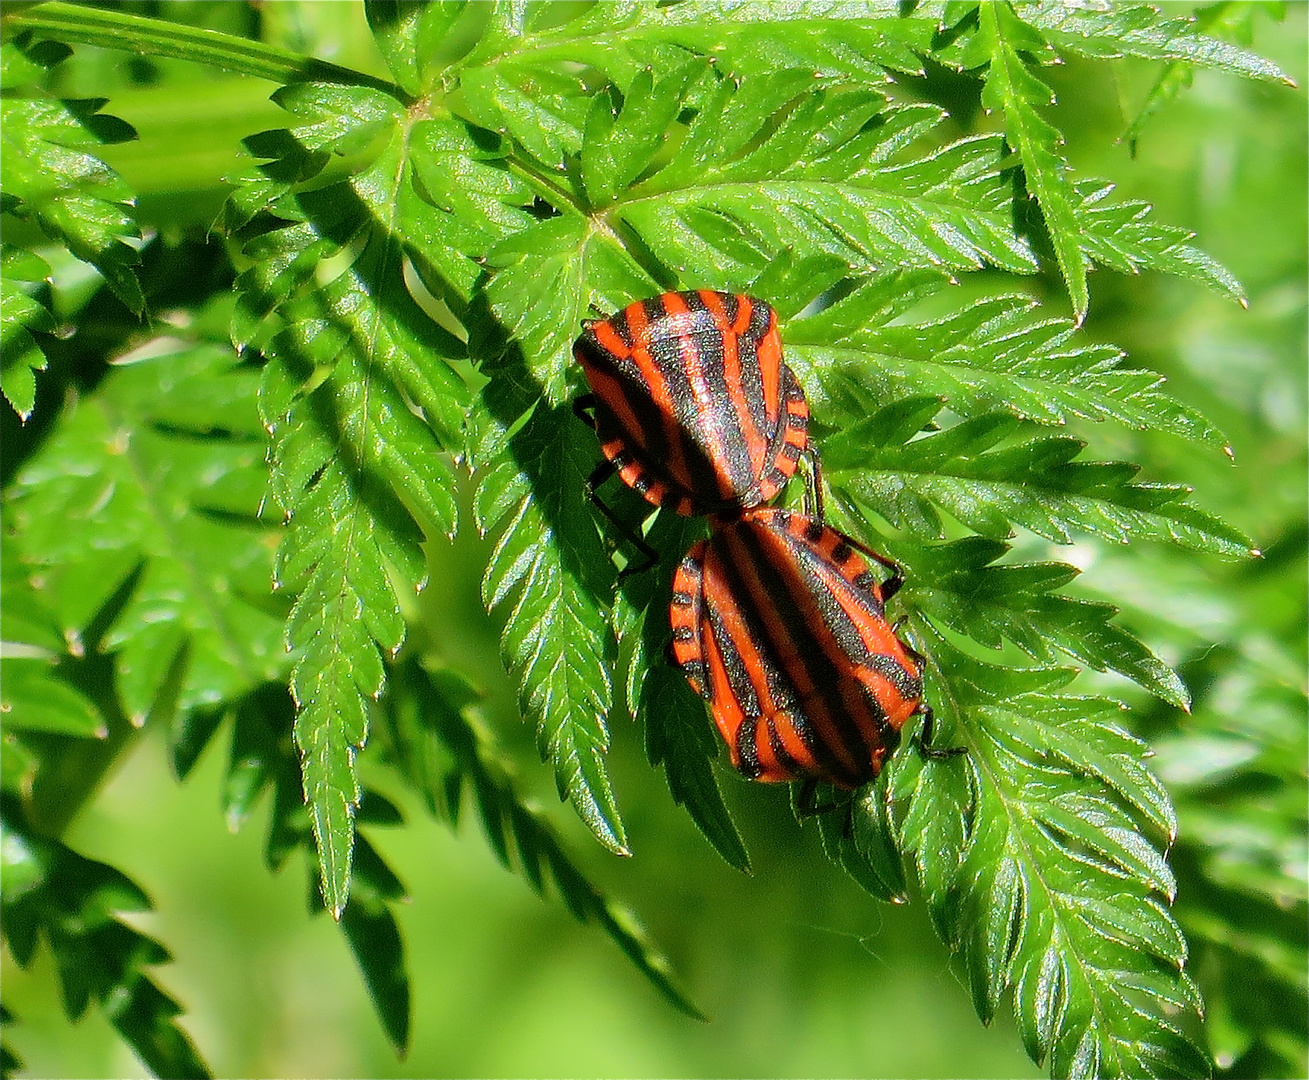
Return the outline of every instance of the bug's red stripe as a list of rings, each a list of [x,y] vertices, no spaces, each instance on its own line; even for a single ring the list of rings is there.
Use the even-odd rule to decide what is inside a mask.
[[[782,415],[784,422],[776,431],[769,447],[769,463],[761,481],[761,501],[768,501],[779,491],[796,471],[801,454],[808,445],[808,406],[798,383],[789,368],[783,368],[782,376],[785,399]]]
[[[847,654],[837,635],[831,598],[813,576],[804,552],[792,547],[784,530],[744,526],[734,530],[739,564],[755,605],[766,612],[765,619],[774,643],[776,657],[802,706],[802,713],[814,727],[812,737],[839,762],[843,776],[854,777],[861,773],[871,735],[876,740],[877,725],[861,695],[851,695],[843,664]]]
[[[706,680],[706,660],[703,649],[701,625],[704,553],[706,542],[701,540],[692,547],[674,574],[670,612],[670,620],[673,636],[672,646],[674,658],[685,673],[693,688],[702,696],[708,696],[708,686]]]
[[[658,430],[662,435],[660,442],[667,455],[666,467],[675,479],[684,476],[686,471],[684,444],[678,424],[684,414],[678,408],[663,367],[652,354],[648,318],[644,305],[636,304],[626,309],[627,323],[633,343],[632,357],[648,390],[654,408],[649,413],[646,431]]]
[[[885,620],[880,592],[864,560],[843,536],[818,522],[778,509],[757,509],[698,544],[677,574],[673,608],[674,654],[692,682],[704,685],[718,728],[731,749],[733,764],[748,776],[763,780],[787,780],[808,775],[852,788],[876,775],[886,755],[899,743],[899,730],[920,704],[921,680],[917,666]]]
[[[767,421],[764,395],[757,365],[747,374],[742,365],[740,347],[743,336],[749,330],[755,307],[748,297],[733,298],[737,305],[735,321],[730,318],[723,295],[706,290],[699,293],[701,301],[712,314],[716,324],[720,327],[722,396],[730,403],[738,437],[736,441],[743,453],[743,460],[731,459],[734,485],[738,487],[749,485],[762,475],[767,463],[768,435],[761,425]]]
[[[848,775],[858,771],[862,740],[851,738],[822,688],[823,664],[814,662],[822,655],[820,616],[794,603],[795,597],[784,581],[791,567],[777,565],[762,547],[754,529],[734,527],[718,534],[714,576],[721,583],[717,609],[732,607],[739,617],[731,632],[734,644],[743,651],[747,645],[760,659],[750,673],[753,687],[767,686],[769,707],[764,711],[776,736],[805,773],[830,772]]]

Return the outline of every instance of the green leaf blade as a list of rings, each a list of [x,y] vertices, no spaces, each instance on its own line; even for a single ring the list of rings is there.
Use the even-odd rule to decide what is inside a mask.
[[[611,593],[613,568],[601,545],[582,487],[595,455],[594,439],[562,409],[546,409],[543,401],[504,447],[512,456],[512,468],[503,465],[485,472],[479,502],[507,508],[507,520],[483,579],[483,595],[489,606],[511,602],[501,641],[506,661],[519,682],[519,709],[536,724],[538,747],[544,759],[553,761],[560,798],[568,798],[602,844],[619,854],[627,854],[625,835],[603,759],[610,740],[607,719],[612,703],[612,674],[617,645],[607,623],[607,606],[596,598]],[[510,487],[522,493],[516,506],[503,493]]]
[[[1156,819],[1157,785],[1140,782],[1140,775],[1111,784],[1068,757],[1056,764],[1044,754],[1050,733],[1100,730],[1091,703],[1034,692],[1013,696],[974,678],[1003,670],[969,663],[940,637],[930,635],[936,700],[958,727],[952,737],[968,746],[968,757],[913,765],[919,776],[972,773],[976,786],[968,813],[972,828],[947,847],[926,848],[930,834],[919,825],[901,832],[908,854],[927,868],[939,862],[948,872],[919,875],[947,942],[960,948],[979,1016],[989,1020],[1012,985],[1018,1026],[1029,1055],[1057,1076],[1208,1075],[1209,1060],[1178,1022],[1178,1013],[1195,1013],[1198,1003],[1181,969],[1187,955],[1183,939],[1165,905],[1175,887],[1161,855],[1140,830]],[[905,823],[955,818],[952,810],[922,803],[926,792],[915,790]]]
[[[1040,207],[1061,274],[1069,291],[1075,323],[1081,325],[1089,305],[1086,266],[1082,251],[1081,226],[1075,212],[1073,187],[1067,175],[1069,165],[1059,151],[1060,135],[1036,110],[1036,104],[1047,104],[1053,99],[1049,87],[1030,73],[1018,49],[1043,49],[1044,44],[1023,25],[1007,2],[980,5],[978,11],[982,37],[990,57],[990,68],[983,92],[983,105],[1004,111],[1009,141],[1021,158],[1028,187]]]

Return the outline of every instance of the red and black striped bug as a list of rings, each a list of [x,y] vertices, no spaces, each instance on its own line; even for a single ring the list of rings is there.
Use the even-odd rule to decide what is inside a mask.
[[[573,348],[593,392],[574,403],[578,415],[595,426],[605,459],[588,480],[587,493],[613,521],[613,514],[593,495],[597,486],[614,473],[651,502],[683,514],[729,519],[772,498],[795,472],[808,447],[808,406],[798,380],[784,363],[776,315],[768,303],[745,296],[707,290],[666,294],[630,305],[609,318],[587,321]]]
[[[708,700],[716,724],[729,748],[732,765],[748,778],[764,781],[825,781],[850,790],[876,777],[900,741],[901,728],[916,714],[924,718],[917,745],[926,758],[951,756],[962,749],[931,750],[932,711],[922,700],[922,656],[901,641],[885,617],[884,604],[904,582],[899,566],[815,519],[778,508],[758,508],[721,527],[690,550],[675,574],[670,612],[673,657],[695,690]],[[879,584],[863,555],[885,566],[891,575]]]

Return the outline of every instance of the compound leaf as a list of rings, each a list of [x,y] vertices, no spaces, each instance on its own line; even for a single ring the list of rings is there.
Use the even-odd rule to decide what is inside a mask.
[[[1161,390],[1164,378],[1148,370],[1126,366],[1124,353],[1112,346],[1075,343],[1073,326],[1066,320],[1033,318],[1033,300],[1013,295],[984,298],[944,317],[921,322],[902,317],[904,299],[889,303],[891,292],[907,292],[910,299],[941,289],[940,279],[915,281],[906,274],[894,273],[870,278],[822,314],[790,322],[785,329],[789,360],[799,373],[812,371],[810,400],[830,414],[842,415],[873,441],[884,441],[888,418],[880,411],[911,395],[933,395],[959,416],[972,419],[1002,408],[1021,419],[1052,425],[1066,425],[1071,419],[1114,420],[1134,428],[1163,430],[1216,449],[1227,450],[1227,437],[1202,414]]]
[[[497,461],[488,461],[476,498],[480,530],[501,529],[483,580],[483,598],[489,610],[512,600],[501,639],[505,660],[519,681],[520,711],[536,725],[538,746],[544,760],[553,761],[560,798],[568,798],[600,841],[617,853],[626,854],[625,837],[603,758],[610,741],[607,719],[612,703],[612,673],[617,644],[607,622],[608,604],[599,598],[612,594],[613,568],[600,542],[583,485],[593,463],[595,439],[561,409],[549,410],[542,401],[512,437],[504,442]]]
[[[259,404],[272,439],[273,484],[290,518],[277,561],[277,583],[298,593],[286,630],[288,645],[299,653],[291,684],[299,709],[296,731],[328,908],[339,918],[348,898],[355,808],[360,794],[353,760],[367,738],[368,704],[385,689],[383,654],[394,655],[405,639],[401,597],[425,584],[422,527],[451,534],[456,526],[453,472],[445,451],[458,450],[467,392],[449,363],[462,351],[415,303],[403,279],[404,246],[394,230],[399,202],[414,198],[410,151],[397,102],[379,90],[304,84],[279,90],[278,101],[305,122],[298,128],[251,141],[251,149],[270,159],[241,178],[228,223],[240,226],[262,212],[279,214],[279,226],[257,234],[245,247],[254,264],[237,283],[242,294],[232,329],[239,343],[258,346],[267,358]],[[382,141],[377,158],[350,180],[302,192],[297,185],[321,168],[319,154],[356,152]],[[336,275],[323,285],[316,276],[325,265]]]
[[[116,918],[118,912],[149,910],[151,903],[139,887],[114,867],[85,858],[60,842],[33,834],[26,826],[17,803],[5,795],[3,819],[3,924],[6,941],[21,966],[30,965],[39,934],[47,940],[58,970],[65,1012],[71,1021],[81,1017],[92,1000],[147,1067],[157,1076],[206,1078],[210,1075],[185,1031],[175,1022],[182,1008],[149,977],[144,968],[171,960],[165,947]]]
[[[146,305],[135,271],[141,235],[130,209],[135,195],[119,175],[93,153],[96,148],[137,138],[133,128],[120,119],[101,113],[106,99],[56,99],[7,93],[0,105],[0,188],[4,196],[4,212],[35,223],[49,238],[64,245],[75,257],[95,266],[122,303],[139,315]],[[33,43],[29,32],[0,46],[0,79],[11,90],[69,56],[68,47],[48,42]]]
[[[939,509],[985,538],[1005,539],[1017,525],[1058,543],[1070,543],[1072,530],[1092,533],[1118,543],[1144,538],[1234,558],[1249,557],[1254,547],[1247,536],[1191,503],[1185,486],[1136,483],[1139,466],[1124,462],[1078,461],[1084,443],[1064,436],[1038,435],[1020,443],[1007,440],[1025,433],[1021,422],[1009,416],[993,414],[976,418],[937,433],[892,446],[871,446],[855,431],[827,441],[831,468],[827,474],[834,488],[923,539],[945,539]]]
[[[130,719],[142,724],[167,684],[176,683],[175,707],[182,713],[236,696],[284,670],[285,660],[277,629],[278,619],[265,602],[271,566],[259,509],[264,495],[263,438],[252,400],[258,374],[218,346],[198,344],[117,369],[91,394],[73,402],[57,422],[54,433],[21,470],[9,495],[16,551],[9,553],[41,581],[41,592],[57,620],[62,637],[76,649],[92,619],[119,589],[129,590],[100,645],[118,653],[118,688]]]
[[[1011,988],[1019,1029],[1030,1056],[1057,1077],[1134,1076],[1208,1076],[1210,1063],[1193,1036],[1200,1000],[1185,973],[1186,945],[1167,909],[1175,886],[1158,846],[1171,841],[1172,814],[1166,797],[1141,764],[1145,748],[1114,725],[1114,705],[1056,695],[1051,686],[1015,693],[1005,688],[1006,671],[969,659],[925,626],[919,640],[931,655],[934,700],[946,706],[946,743],[967,746],[967,755],[927,763],[910,754],[893,758],[888,783],[897,812],[898,844],[915,866],[940,933],[959,957],[980,1017],[988,1022]],[[1093,762],[1048,754],[1047,748],[1068,741],[1101,747]]]
[[[989,66],[982,93],[983,106],[1004,112],[1008,141],[1022,161],[1027,188],[1038,203],[1060,271],[1070,294],[1075,322],[1082,323],[1089,303],[1085,260],[1082,253],[1081,226],[1075,211],[1075,195],[1068,174],[1070,167],[1059,149],[1062,139],[1057,131],[1037,110],[1053,102],[1051,89],[1030,71],[1021,53],[1039,57],[1049,52],[1045,41],[1021,20],[1007,2],[979,4],[978,8],[980,48],[988,55]]]
[[[411,661],[398,667],[393,677],[400,691],[387,701],[388,747],[407,775],[420,786],[430,807],[454,823],[458,816],[464,788],[471,790],[484,831],[505,868],[517,868],[540,896],[552,885],[578,920],[597,924],[668,1001],[691,1018],[704,1019],[700,1012],[671,981],[668,961],[657,952],[631,914],[599,890],[570,859],[545,816],[522,800],[490,737],[467,709],[478,695],[460,675],[444,670],[429,673]]]

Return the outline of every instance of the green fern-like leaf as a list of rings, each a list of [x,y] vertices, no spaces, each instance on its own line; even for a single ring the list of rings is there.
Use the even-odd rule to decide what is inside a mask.
[[[5,244],[0,250],[0,390],[22,420],[26,421],[35,409],[36,386],[35,372],[46,369],[47,359],[32,333],[54,330],[54,320],[48,309],[27,290],[48,276],[51,270],[45,260],[34,254]]]
[[[351,896],[340,918],[341,929],[359,966],[377,1015],[392,1046],[398,1054],[404,1054],[409,1047],[410,1024],[410,988],[403,941],[393,910],[393,903],[408,898],[403,885],[361,833],[355,843]],[[393,824],[401,823],[397,812]],[[361,814],[361,823],[368,818]]]
[[[910,589],[923,611],[945,627],[998,650],[1005,639],[1012,642],[1041,664],[1056,664],[1063,653],[1099,671],[1112,670],[1126,676],[1175,707],[1187,708],[1191,697],[1176,673],[1133,635],[1111,621],[1117,610],[1111,605],[1051,593],[1074,579],[1080,571],[1063,563],[995,564],[1010,549],[1008,544],[975,536],[935,548],[919,548],[904,556],[910,575]]]
[[[516,340],[526,362],[528,374],[552,405],[567,399],[572,346],[582,319],[593,315],[593,309],[614,310],[632,296],[649,294],[659,288],[609,232],[596,232],[581,215],[555,217],[529,227],[496,245],[487,256],[498,272],[487,287],[487,296],[497,317]]]
[[[117,652],[118,690],[130,719],[141,724],[159,702],[186,711],[234,697],[284,670],[275,616],[265,602],[271,564],[258,511],[264,494],[263,442],[252,398],[258,375],[217,346],[198,345],[121,367],[95,391],[69,407],[41,451],[26,463],[10,493],[14,548],[6,553],[40,581],[40,592],[73,652],[84,650],[83,633],[113,595],[124,592],[101,646]]]
[[[555,11],[501,5],[495,9],[483,37],[464,61],[469,67],[493,68],[510,77],[528,74],[536,78],[569,62],[593,65],[624,89],[639,70],[651,62],[677,66],[691,53],[712,58],[729,76],[746,77],[788,68],[808,68],[821,78],[879,81],[884,69],[920,72],[920,54],[927,51],[938,24],[933,12],[884,5],[846,4],[804,0],[781,7],[742,6],[717,0],[675,5],[630,0],[598,11],[581,11],[561,21]]]
[[[368,703],[384,691],[383,653],[393,656],[405,639],[397,584],[421,589],[425,574],[419,523],[448,534],[455,530],[454,476],[443,450],[458,443],[464,386],[432,344],[442,346],[447,357],[458,350],[416,305],[402,282],[404,247],[394,236],[396,206],[402,199],[415,200],[413,172],[396,102],[378,90],[329,88],[312,84],[281,90],[278,101],[306,122],[294,132],[273,133],[252,143],[254,152],[277,156],[245,176],[228,220],[238,225],[269,209],[294,221],[255,237],[245,250],[257,262],[241,279],[242,297],[234,329],[239,341],[258,345],[269,360],[260,393],[260,408],[273,438],[274,485],[291,518],[278,558],[278,582],[299,593],[287,627],[287,641],[300,654],[291,683],[300,710],[296,730],[328,907],[339,918],[349,891],[354,812],[359,795],[353,759],[367,738]],[[355,153],[383,138],[388,148],[355,179],[300,194],[293,183],[317,175],[329,153]],[[348,252],[350,265],[325,287],[315,282],[317,267]],[[424,407],[425,419],[409,409],[409,399]]]
[[[257,163],[238,178],[223,220],[243,246],[233,338],[266,362],[258,396],[273,467],[271,494],[289,516],[275,570],[295,604],[285,633],[297,663],[286,694],[268,608],[206,589],[244,559],[267,575],[258,470],[224,456],[263,437],[218,386],[252,375],[232,362],[156,393],[172,359],[142,358],[84,393],[26,465],[12,512],[22,573],[5,579],[5,638],[26,648],[5,661],[5,707],[20,715],[2,763],[8,792],[31,779],[37,739],[87,743],[113,711],[67,678],[73,651],[108,643],[134,720],[180,701],[170,749],[184,775],[228,717],[234,726],[222,808],[234,826],[272,789],[267,859],[275,867],[316,839],[323,899],[340,921],[393,1045],[408,1043],[408,986],[393,905],[404,889],[354,825],[397,823],[396,808],[361,789],[354,764],[373,722],[404,778],[452,821],[471,785],[491,844],[541,892],[551,881],[579,918],[597,920],[669,1000],[692,1013],[648,943],[566,858],[542,816],[521,803],[490,742],[466,714],[467,686],[390,661],[407,637],[406,598],[423,583],[422,538],[455,529],[455,459],[477,471],[476,524],[497,537],[482,591],[504,618],[503,648],[560,790],[613,851],[627,840],[604,759],[613,718],[624,705],[645,726],[647,754],[720,855],[743,869],[749,859],[714,778],[718,736],[679,675],[662,663],[668,573],[698,527],[659,514],[646,537],[665,557],[659,574],[615,588],[612,554],[582,491],[599,449],[564,404],[582,385],[569,351],[582,319],[672,287],[731,287],[772,301],[810,402],[840,525],[900,557],[912,574],[899,598],[928,664],[943,744],[969,754],[925,763],[906,746],[882,777],[820,823],[826,850],[874,896],[901,901],[920,888],[987,1021],[1011,990],[1025,1045],[1057,1075],[1201,1075],[1209,1065],[1192,1040],[1198,1002],[1170,904],[1175,813],[1108,701],[1071,695],[1062,658],[1127,676],[1172,707],[1187,703],[1183,682],[1101,602],[1057,593],[1076,573],[1059,562],[1001,563],[1018,528],[1060,543],[1082,534],[1240,557],[1251,543],[1173,485],[1138,484],[1136,465],[1080,459],[1085,445],[1052,428],[1105,420],[1226,450],[1225,435],[1110,346],[1087,345],[1017,296],[986,297],[949,314],[953,279],[977,268],[1032,275],[1048,241],[1080,322],[1090,302],[1090,267],[1175,272],[1242,300],[1240,284],[1178,231],[1069,168],[1039,66],[1064,54],[1141,57],[1267,79],[1285,78],[1273,65],[1200,31],[1221,21],[1173,19],[1146,5],[786,3],[366,4],[369,23],[394,85],[263,44],[58,1],[7,14],[7,25],[196,59],[291,83],[275,96],[295,125],[245,141]],[[19,34],[5,46],[6,134],[4,211],[27,215],[101,271],[137,311],[128,191],[85,151],[129,133],[90,104],[13,95],[67,53]],[[1261,983],[1297,1002],[1296,938],[1231,921],[1216,894],[1253,900],[1278,887],[1298,914],[1306,892],[1272,864],[1296,855],[1245,790],[1222,790],[1211,771],[1189,782],[1181,739],[1162,741],[1194,836],[1192,879],[1211,889],[1184,922],[1216,964],[1259,966]],[[43,265],[5,249],[3,390],[21,416],[32,412],[44,330]],[[1205,748],[1256,762],[1263,787],[1289,803],[1299,778],[1276,759],[1303,749],[1284,729],[1225,741],[1221,717],[1264,701],[1214,656],[1226,709],[1209,702]],[[939,62],[1003,117],[1006,135],[945,136],[940,111],[904,99],[939,87]],[[217,562],[190,557],[192,537],[150,529],[137,490],[188,508],[215,468],[229,470],[203,501]],[[212,624],[250,618],[256,663],[213,654]],[[1023,650],[1040,666],[1026,671],[979,664],[954,636]],[[1281,1015],[1229,1054],[1266,1052],[1289,1029]],[[153,445],[185,444],[166,472]],[[897,531],[875,538],[874,514]],[[78,566],[72,548],[98,542]]]
[[[1022,273],[1036,268],[1030,252],[1014,235],[999,170],[1002,154],[999,142],[986,138],[962,140],[932,154],[899,162],[903,147],[932,129],[940,114],[926,106],[889,109],[881,95],[871,91],[813,91],[810,71],[787,71],[739,85],[717,82],[699,107],[676,154],[619,200],[613,215],[630,227],[666,266],[716,265],[726,286],[742,288],[783,248],[801,259],[821,255],[840,257],[855,272],[894,266],[973,269],[985,263]]]
[[[931,402],[923,399],[927,413],[882,414],[882,407],[920,395],[933,395],[959,416],[972,419],[1000,409],[1042,424],[1063,425],[1075,417],[1093,420],[1114,420],[1135,428],[1164,430],[1217,449],[1226,449],[1227,437],[1199,412],[1162,391],[1163,378],[1147,370],[1125,366],[1125,355],[1113,346],[1076,344],[1067,320],[1033,318],[1034,302],[1018,295],[985,298],[945,317],[921,322],[906,316],[906,308],[944,288],[943,279],[933,274],[894,273],[872,277],[826,311],[787,324],[788,361],[806,380],[819,422],[862,425],[861,432],[877,443],[893,439],[906,421],[905,438],[931,419]]]
[[[123,121],[100,112],[105,100],[56,100],[7,94],[0,106],[3,153],[0,157],[0,182],[4,213],[35,223],[51,239],[64,245],[74,256],[95,266],[122,302],[136,314],[146,305],[135,272],[140,233],[128,208],[135,196],[124,180],[91,152],[95,148],[136,138],[136,132]],[[0,78],[8,92],[33,82],[72,52],[66,45],[48,41],[34,42],[28,32],[0,46]]]
[[[1058,695],[1072,672],[1003,669],[974,662],[937,635],[918,639],[933,658],[932,700],[951,721],[942,741],[968,747],[966,756],[925,763],[912,754],[895,758],[888,783],[898,815],[898,845],[914,863],[932,915],[945,941],[956,951],[980,1017],[990,1020],[1011,987],[1020,1034],[1033,1061],[1049,1064],[1052,1076],[1208,1076],[1209,1061],[1194,1039],[1200,999],[1184,968],[1187,946],[1167,908],[1176,885],[1159,849],[1172,842],[1176,823],[1166,793],[1140,762],[1146,749],[1114,723],[1116,703]]]
[[[626,854],[626,838],[603,758],[610,742],[607,718],[611,705],[615,638],[607,623],[607,596],[612,592],[613,568],[602,547],[582,488],[594,458],[594,439],[579,423],[562,418],[563,410],[546,410],[543,401],[503,448],[495,464],[484,473],[475,504],[479,527],[485,532],[503,525],[483,581],[483,598],[489,609],[513,599],[502,636],[504,654],[520,683],[519,704],[524,716],[535,722],[541,755],[554,763],[560,797],[569,799],[596,836],[613,851]]]
[[[1075,460],[1086,444],[1065,436],[1038,435],[1016,444],[1006,441],[1025,432],[1023,423],[1010,416],[992,414],[971,420],[935,434],[894,445],[869,446],[858,431],[826,441],[829,479],[840,496],[875,510],[922,539],[945,539],[941,510],[984,538],[1005,539],[1017,525],[1058,543],[1069,543],[1073,529],[1121,543],[1134,539],[1161,541],[1235,558],[1249,557],[1254,545],[1242,533],[1188,501],[1189,490],[1183,486],[1135,483],[1139,467],[1129,463]]]
[[[1017,16],[1007,0],[997,3],[982,3],[977,8],[979,27],[977,49],[986,56],[989,66],[982,97],[984,108],[1003,111],[1009,143],[1022,160],[1027,188],[1038,203],[1060,271],[1070,294],[1075,321],[1080,324],[1090,304],[1082,249],[1081,226],[1075,211],[1076,198],[1069,175],[1070,167],[1059,149],[1062,140],[1058,132],[1037,110],[1053,101],[1051,89],[1030,71],[1022,55],[1047,56],[1050,50],[1043,38]]]
[[[1043,36],[1055,46],[1069,52],[1096,58],[1128,56],[1177,61],[1247,77],[1293,84],[1291,79],[1275,63],[1233,42],[1214,35],[1215,17],[1221,18],[1223,5],[1213,5],[1218,11],[1201,8],[1194,17],[1160,18],[1160,7],[1152,4],[1125,3],[1101,10],[1074,8],[1060,3],[1042,2],[1023,10],[1024,19],[1040,29]],[[1241,16],[1248,21],[1251,13],[1248,8]]]
[[[1267,60],[1238,47],[1250,44],[1256,13],[1262,8],[1266,11],[1277,11],[1275,7],[1244,2],[1228,2],[1208,5],[1197,10],[1192,26],[1195,32],[1204,34],[1210,40],[1204,43],[1221,57],[1234,56],[1245,62],[1243,74],[1261,75],[1266,73],[1290,82],[1279,70],[1273,75],[1274,66]],[[1204,63],[1204,57],[1191,55],[1187,58],[1170,57],[1135,116],[1118,141],[1128,143],[1134,155],[1141,134],[1149,120],[1191,83],[1194,71]],[[1192,43],[1184,38],[1185,46]]]
[[[940,59],[967,69],[986,67],[981,93],[983,107],[1004,113],[1008,141],[1022,162],[1025,188],[1037,202],[1059,270],[1069,290],[1075,322],[1082,323],[1089,304],[1088,261],[1135,273],[1142,267],[1162,269],[1201,281],[1244,303],[1244,291],[1233,276],[1209,257],[1185,244],[1187,233],[1145,220],[1149,209],[1142,203],[1112,204],[1104,200],[1113,186],[1072,178],[1071,168],[1060,148],[1063,140],[1058,130],[1037,110],[1055,102],[1049,87],[1034,74],[1028,63],[1055,60],[1054,47],[1093,56],[1183,57],[1251,77],[1286,79],[1276,66],[1237,46],[1198,34],[1190,20],[1161,20],[1157,10],[1147,5],[1117,5],[1112,12],[1092,12],[1055,4],[1015,5],[1005,2],[955,5],[948,18],[963,21],[966,9],[976,17],[975,29],[941,51]]]
[[[0,560],[4,591],[0,595],[0,639],[5,642],[4,655],[0,657],[0,714],[4,717],[5,748],[0,760],[0,789],[15,795],[25,793],[45,811],[44,780],[59,773],[60,749],[74,747],[69,756],[103,743],[110,736],[110,723],[80,676],[83,658],[74,657],[43,591],[36,587],[26,566],[14,557]],[[65,782],[52,800],[68,807],[76,796]],[[6,512],[5,535],[12,535]]]
[[[184,777],[225,719],[231,719],[231,740],[221,794],[223,814],[230,829],[235,832],[247,821],[265,791],[272,791],[264,858],[270,870],[280,871],[294,852],[304,851],[312,860],[315,841],[310,811],[304,802],[300,760],[292,740],[297,710],[284,684],[268,683],[251,691],[217,715],[193,714],[193,722],[178,728],[172,746],[174,767]],[[403,940],[393,907],[406,897],[404,886],[361,832],[355,838],[351,868],[352,891],[338,923],[360,969],[380,1023],[397,1054],[407,1053],[410,1034],[410,993]],[[360,826],[395,826],[404,823],[399,810],[376,792],[362,789],[355,818]],[[321,888],[310,887],[314,911],[324,910]]]
[[[6,717],[6,726],[20,731],[39,732],[86,738],[104,738],[108,734],[103,717],[94,704],[78,689],[57,678],[48,659],[36,657],[6,657],[0,663],[4,685],[0,695],[0,709]]]
[[[23,1067],[23,1063],[7,1043],[0,1043],[0,1075],[6,1079],[12,1076]],[[0,1027],[6,1027],[15,1022],[15,1017],[8,1008],[0,1004]]]
[[[1128,273],[1137,273],[1142,268],[1164,270],[1205,284],[1246,305],[1245,291],[1233,275],[1205,253],[1185,242],[1192,235],[1183,230],[1148,220],[1149,206],[1141,202],[1113,203],[1106,200],[1113,186],[1099,180],[1077,181],[1074,186],[1080,202],[1077,211],[1083,227],[1082,243],[1085,254],[1100,264]]]
[[[1304,591],[1290,586],[1285,558],[1303,552],[1304,518],[1298,514],[1272,543],[1265,559],[1221,568],[1216,576],[1197,567],[1169,565],[1157,556],[1105,564],[1094,585],[1114,592],[1133,625],[1167,640],[1172,650],[1185,658],[1179,670],[1196,692],[1192,715],[1179,719],[1163,710],[1140,710],[1157,756],[1152,764],[1176,801],[1179,839],[1171,858],[1180,883],[1176,915],[1194,951],[1191,969],[1205,993],[1208,1038],[1222,1075],[1299,1075],[1309,1058],[1303,1020],[1309,985],[1301,958],[1309,941],[1309,876],[1306,872],[1305,754]]]
[[[419,785],[430,808],[455,823],[459,814],[465,789],[471,790],[486,836],[506,868],[515,865],[539,895],[551,884],[578,920],[597,924],[668,1001],[688,1015],[701,1020],[703,1016],[672,982],[667,961],[653,947],[631,915],[588,880],[567,855],[544,816],[521,800],[489,737],[466,711],[478,695],[464,679],[450,671],[427,672],[411,661],[396,669],[397,694],[387,700],[387,749],[406,774]]]
[[[182,1007],[159,988],[143,969],[172,959],[164,947],[116,918],[118,912],[150,910],[151,904],[141,889],[115,868],[86,858],[58,841],[40,837],[26,827],[20,807],[6,795],[3,802],[3,924],[6,944],[22,966],[30,965],[40,938],[44,936],[58,968],[65,1014],[74,1021],[83,1015],[92,999],[140,1059],[155,1075],[204,1078],[210,1075],[188,1036],[175,1021]]]

